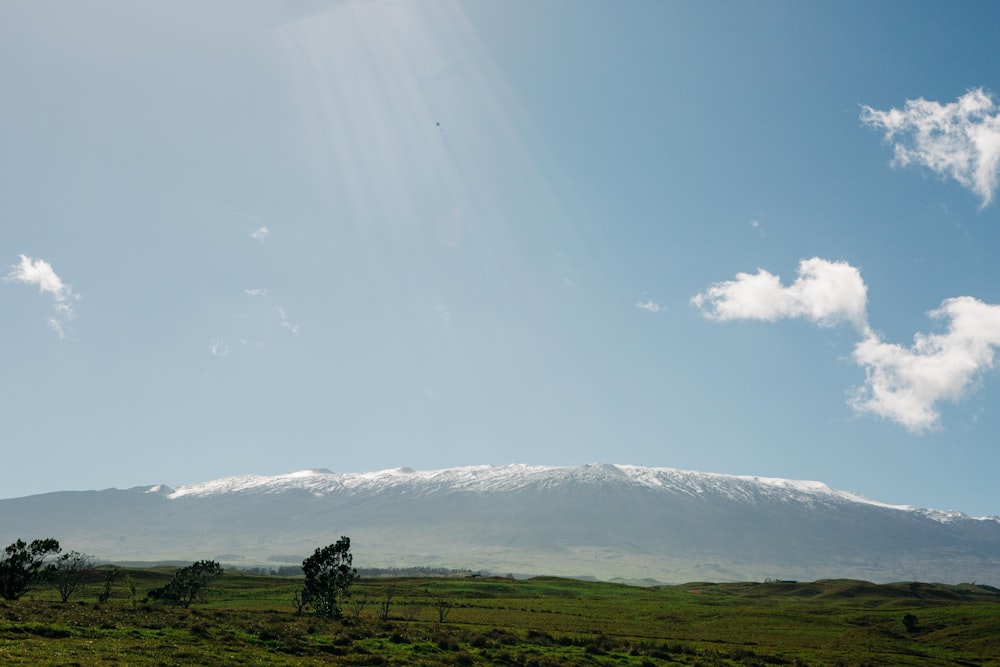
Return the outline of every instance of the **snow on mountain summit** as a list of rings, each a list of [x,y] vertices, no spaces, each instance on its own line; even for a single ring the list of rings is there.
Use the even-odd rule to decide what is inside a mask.
[[[693,498],[721,497],[746,503],[753,503],[764,500],[805,504],[854,503],[875,506],[893,510],[917,512],[943,523],[966,515],[957,512],[930,510],[878,502],[858,494],[834,489],[821,482],[756,476],[743,476],[624,464],[590,464],[579,466],[554,466],[510,464],[456,467],[436,470],[417,470],[402,467],[362,473],[338,473],[321,468],[270,476],[260,475],[243,475],[174,487],[167,497],[172,499],[246,493],[271,494],[301,491],[320,496],[336,493],[370,493],[391,490],[415,493],[476,492],[510,492],[532,488],[553,488],[566,485],[626,485],[647,488],[655,492],[689,496]]]
[[[362,473],[346,473],[317,468],[277,475],[247,474],[180,486],[147,486],[89,492],[68,492],[0,501],[0,534],[12,540],[23,534],[50,534],[103,557],[131,560],[188,560],[194,550],[206,557],[221,554],[240,564],[296,563],[333,535],[350,535],[361,562],[374,567],[429,566],[564,576],[618,577],[664,581],[756,580],[777,576],[796,579],[851,578],[873,581],[963,581],[1000,578],[1000,519],[882,503],[814,481],[697,472],[663,467],[598,463],[578,466],[482,465],[423,471],[401,467]]]

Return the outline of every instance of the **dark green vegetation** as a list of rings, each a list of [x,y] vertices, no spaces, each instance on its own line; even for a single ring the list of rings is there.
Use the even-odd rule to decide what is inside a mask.
[[[302,567],[305,583],[299,597],[294,600],[298,613],[306,606],[310,606],[316,615],[328,618],[341,618],[342,614],[341,599],[348,596],[352,584],[357,577],[357,570],[352,567],[353,556],[350,552],[350,538],[343,536],[335,543],[315,550],[314,554],[303,561]]]
[[[189,608],[141,601],[147,591],[168,584],[176,568],[131,569],[114,578],[107,603],[97,603],[108,577],[101,571],[91,573],[71,600],[63,604],[55,587],[35,588],[20,600],[0,602],[0,665],[319,665],[933,665],[987,665],[1000,663],[1000,590],[971,584],[955,586],[909,583],[879,585],[844,580],[797,583],[691,584],[650,588],[549,578],[520,581],[484,578],[406,578],[357,580],[343,604],[344,618],[336,620],[296,613],[292,598],[302,590],[303,579],[253,575],[227,571],[204,590],[203,599]],[[138,591],[138,603],[128,583]]]
[[[147,597],[151,600],[161,600],[187,608],[201,596],[211,582],[222,575],[223,570],[217,561],[202,560],[176,570],[167,584],[149,591]]]
[[[33,540],[30,544],[19,539],[5,548],[0,559],[0,597],[6,600],[16,600],[26,593],[32,584],[48,575],[55,567],[47,560],[61,550],[58,540],[50,538]]]

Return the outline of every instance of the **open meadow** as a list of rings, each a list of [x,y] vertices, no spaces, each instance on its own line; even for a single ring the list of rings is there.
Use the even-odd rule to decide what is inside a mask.
[[[647,588],[544,577],[522,580],[491,578],[374,578],[358,580],[343,605],[344,619],[328,620],[297,612],[293,600],[303,580],[226,571],[191,608],[143,602],[145,592],[168,581],[172,568],[122,569],[106,602],[98,602],[104,576],[99,573],[65,604],[52,589],[38,588],[20,600],[0,602],[0,665],[25,665],[743,665],[1000,665],[1000,590],[988,586],[909,583],[877,585],[857,581],[831,580],[803,583],[695,583]]]

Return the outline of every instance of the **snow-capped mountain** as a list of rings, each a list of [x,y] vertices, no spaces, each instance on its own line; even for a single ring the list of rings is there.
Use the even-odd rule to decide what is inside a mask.
[[[298,563],[315,548],[350,535],[357,566],[426,566],[483,569],[495,572],[677,581],[853,577],[876,581],[911,580],[1000,582],[1000,518],[884,504],[816,482],[705,473],[628,465],[599,464],[574,467],[526,466],[476,466],[423,472],[402,468],[369,473],[337,473],[321,469],[274,476],[247,475],[176,487],[161,486],[47,494],[0,501],[0,544],[19,538],[56,537],[64,546],[112,560],[188,560],[214,558],[230,564]]]

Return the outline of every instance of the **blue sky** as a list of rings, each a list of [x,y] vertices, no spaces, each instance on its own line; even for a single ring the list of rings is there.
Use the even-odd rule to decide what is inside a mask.
[[[3,365],[1,498],[59,490],[188,483],[241,473],[273,474],[320,466],[347,473],[403,466],[425,469],[487,463],[574,464],[608,462],[818,480],[886,502],[1000,515],[997,484],[1000,387],[994,356],[1000,343],[999,82],[1000,5],[991,3],[765,2],[215,2],[31,2],[0,4],[0,128],[0,250]]]

